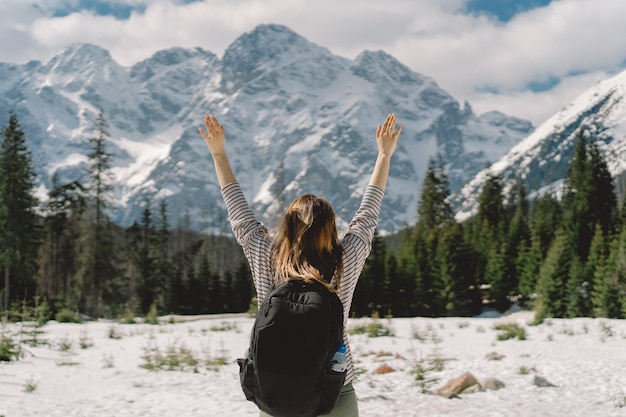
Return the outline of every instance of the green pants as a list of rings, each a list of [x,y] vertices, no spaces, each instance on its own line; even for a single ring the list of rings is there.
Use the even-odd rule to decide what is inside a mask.
[[[352,384],[348,384],[342,388],[339,399],[335,407],[330,414],[324,415],[330,417],[357,417],[359,416],[357,400],[356,394]],[[261,411],[260,417],[272,417],[266,413]]]

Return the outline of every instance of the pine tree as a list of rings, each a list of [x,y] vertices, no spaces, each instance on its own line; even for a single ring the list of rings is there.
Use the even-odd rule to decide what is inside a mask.
[[[194,299],[199,296],[200,286],[195,273],[196,266],[194,261],[203,245],[203,239],[199,239],[197,235],[190,230],[190,223],[189,214],[187,212],[179,218],[178,225],[173,231],[171,239],[173,253],[171,258],[172,270],[171,280],[168,282],[166,293],[168,294],[166,303],[168,311],[189,314],[193,312],[192,306],[197,306],[199,303]]]
[[[208,288],[208,313],[219,313],[224,312],[228,305],[229,298],[226,295],[226,290],[227,286],[222,282],[222,278],[217,272],[213,272],[210,277]]]
[[[129,262],[132,263],[134,275],[133,279],[138,298],[139,309],[142,314],[146,314],[149,310],[156,300],[157,283],[155,275],[155,267],[156,261],[154,250],[155,231],[152,219],[152,212],[148,202],[146,202],[141,218],[140,223],[134,223],[130,230],[130,238],[128,251],[130,254],[130,258]]]
[[[605,296],[600,294],[602,292],[601,288],[604,284],[607,261],[610,245],[606,238],[600,225],[596,224],[594,236],[591,243],[589,256],[585,268],[586,279],[589,286],[590,308],[589,315],[595,315],[600,312],[603,308],[605,300]]]
[[[184,274],[186,277],[186,292],[184,298],[184,304],[188,309],[188,313],[193,314],[201,314],[205,313],[204,308],[206,305],[206,286],[204,284],[208,278],[208,260],[201,260],[200,269],[197,273],[193,262],[184,265],[185,269]],[[200,278],[199,274],[203,274],[203,278]],[[206,267],[205,271],[202,269]],[[201,279],[204,278],[205,282]]]
[[[89,163],[89,177],[87,207],[83,215],[79,240],[77,260],[78,267],[73,286],[77,303],[93,317],[100,317],[104,312],[105,307],[113,308],[123,297],[124,293],[120,293],[120,274],[117,267],[118,262],[117,258],[116,237],[108,212],[113,196],[111,162],[112,155],[106,149],[107,141],[110,137],[106,120],[100,111],[94,127],[94,136],[89,139],[91,150],[88,155]]]
[[[595,277],[594,284],[594,296],[593,300],[594,310],[597,316],[613,318],[621,318],[626,317],[626,311],[624,311],[624,305],[626,294],[626,228],[622,228],[621,233],[612,240],[610,247],[610,253],[604,269]]]
[[[391,314],[395,317],[409,317],[417,314],[415,299],[418,294],[418,290],[416,287],[416,282],[406,259],[401,260],[393,254],[389,254],[387,261],[387,274],[389,278],[388,292],[391,299]]]
[[[216,311],[212,311],[215,307],[212,302],[217,301],[212,299],[210,294],[213,278],[215,274],[212,272],[206,251],[202,250],[199,255],[198,266],[196,276],[196,281],[192,282],[197,289],[197,294],[191,299],[195,302],[192,305],[192,309],[195,314],[213,313]]]
[[[435,256],[438,243],[438,229],[434,229],[428,233],[418,234],[415,241],[416,265],[417,276],[416,285],[421,285],[423,299],[417,301],[422,315],[433,316],[440,314],[441,308],[437,294],[441,291],[438,285],[439,281],[436,275]]]
[[[158,302],[159,310],[167,311],[166,307],[167,289],[168,283],[172,280],[173,270],[171,261],[170,244],[171,234],[169,229],[168,220],[167,205],[165,200],[161,200],[159,204],[159,210],[156,225],[154,244],[155,263],[154,267],[155,297]]]
[[[539,253],[541,262],[546,256],[549,248],[562,221],[562,212],[560,204],[552,194],[545,194],[533,201],[530,219],[530,228],[531,238]]]
[[[67,184],[59,185],[56,173],[52,179],[52,186],[48,194],[48,199],[44,211],[44,242],[40,249],[38,281],[38,286],[43,296],[52,301],[57,301],[63,304],[67,299],[71,277],[76,273],[76,265],[75,256],[80,217],[85,203],[84,189],[80,183],[76,181]]]
[[[566,302],[565,291],[569,277],[570,271],[574,256],[576,256],[574,243],[569,240],[569,236],[564,233],[560,232],[555,238],[549,250],[546,258],[540,268],[536,289],[537,297],[536,311],[539,319],[547,317],[566,317]]]
[[[254,287],[253,287],[251,274],[246,260],[241,260],[233,277],[232,284],[232,289],[231,291],[233,295],[232,306],[232,310],[236,312],[244,312],[248,310],[250,302],[254,293]]]
[[[417,226],[427,232],[453,218],[453,212],[447,199],[449,196],[449,189],[447,177],[444,171],[443,163],[439,160],[439,165],[435,166],[434,161],[430,158],[423,183],[420,199],[418,205],[418,221]]]
[[[461,227],[454,219],[443,224],[438,241],[435,257],[436,262],[435,273],[438,283],[437,287],[439,290],[437,296],[440,309],[439,314],[450,315],[468,315],[476,312],[478,301],[478,294],[473,290],[477,287],[473,281],[473,260],[474,256],[469,247],[464,240]]]
[[[591,210],[594,215],[594,222],[599,224],[605,234],[609,235],[613,234],[619,217],[615,183],[613,178],[610,173],[606,161],[595,142],[591,141],[588,144],[588,149],[591,180],[590,195],[589,200],[591,204]]]
[[[403,238],[403,247],[407,248],[402,252],[400,259],[402,274],[406,274],[414,289],[413,300],[409,303],[417,314],[428,315],[435,315],[443,313],[444,307],[440,305],[442,292],[441,281],[437,280],[435,260],[438,242],[439,230],[446,222],[453,221],[453,213],[448,201],[449,193],[449,184],[442,161],[440,157],[437,164],[430,158],[422,186],[418,206],[418,221],[411,233],[407,233]]]
[[[517,186],[514,215],[510,221],[510,224],[504,247],[505,276],[503,294],[511,299],[516,299],[519,292],[519,284],[522,266],[521,263],[524,256],[523,252],[530,249],[530,228],[528,222],[528,203],[526,199],[526,193],[523,183],[519,183]]]
[[[545,194],[533,201],[530,213],[528,224],[530,234],[529,241],[521,245],[518,252],[517,268],[519,281],[518,288],[520,297],[519,300],[520,304],[527,307],[536,304],[536,286],[541,264],[542,264],[554,239],[556,232],[560,226],[561,222],[561,207],[559,203],[552,194]],[[516,226],[512,226],[513,231]]]
[[[537,279],[542,261],[542,257],[539,240],[537,239],[533,239],[529,249],[520,249],[517,268],[519,275],[519,282],[518,289],[520,297],[519,300],[520,305],[527,307],[531,307],[536,294],[535,292]]]
[[[622,201],[622,205],[621,209],[619,213],[619,217],[617,223],[619,227],[623,227],[626,226],[626,199],[625,199],[623,200]],[[624,172],[623,176],[626,180],[626,172]]]
[[[482,187],[478,202],[477,225],[480,228],[479,235],[482,245],[488,250],[492,248],[492,244],[496,246],[500,244],[504,235],[505,223],[506,218],[502,194],[503,190],[503,185],[502,180],[499,176],[489,173]]]
[[[614,185],[606,164],[595,143],[586,139],[585,134],[582,130],[577,134],[578,142],[574,152],[574,155],[565,179],[565,189],[563,198],[564,216],[563,227],[568,234],[572,242],[576,242],[576,252],[583,262],[586,262],[594,232],[596,223],[600,224],[605,234],[612,234],[617,211],[617,202]]]
[[[507,288],[506,275],[507,269],[505,257],[505,251],[503,247],[499,247],[493,246],[488,254],[484,274],[484,283],[488,286],[489,302],[489,306],[499,311],[505,311],[510,305],[507,296]]]
[[[588,316],[591,310],[591,301],[589,295],[589,284],[586,278],[585,270],[579,257],[573,256],[570,268],[569,277],[565,291],[565,308],[566,316],[571,318]]]
[[[233,272],[229,269],[224,272],[221,276],[216,274],[219,280],[220,286],[220,297],[218,306],[220,312],[235,312],[234,305],[235,307],[235,295],[233,291],[233,285],[234,277]]]
[[[379,312],[386,300],[384,298],[384,283],[386,279],[385,273],[386,255],[386,249],[383,240],[376,230],[372,242],[372,249],[363,269],[362,273],[355,291],[354,299],[352,309],[353,313],[358,316],[368,316],[375,312]]]
[[[188,292],[185,278],[186,274],[186,265],[185,258],[182,254],[176,253],[172,259],[172,273],[169,280],[166,285],[166,294],[164,302],[166,311],[170,313],[188,313],[189,311],[186,306],[188,305],[189,301],[187,297]]]
[[[407,303],[410,309],[412,315],[424,314],[425,309],[422,307],[426,302],[426,296],[424,288],[422,268],[423,261],[429,258],[422,255],[420,250],[425,246],[422,242],[421,235],[416,232],[417,228],[406,228],[401,233],[398,254],[398,261],[399,269],[398,274],[402,277],[397,284],[399,288],[404,288],[408,293],[407,295],[408,299]]]
[[[35,297],[36,286],[37,256],[39,240],[38,220],[36,212],[38,201],[34,195],[35,181],[35,174],[32,167],[32,159],[31,154],[26,145],[24,133],[17,118],[14,114],[10,114],[8,125],[1,133],[2,142],[0,148],[0,264],[3,268],[0,272],[3,276],[3,300],[4,308],[8,310],[11,300]]]
[[[527,219],[529,216],[530,208],[530,204],[528,200],[528,194],[525,183],[519,178],[514,185],[510,190],[508,201],[508,206],[511,212],[514,216],[517,211],[520,211],[522,216]]]
[[[478,201],[478,212],[469,225],[471,229],[471,241],[476,252],[476,272],[479,285],[487,284],[491,286],[490,291],[490,296],[496,303],[501,309],[505,304],[504,297],[506,293],[505,287],[506,265],[504,261],[503,245],[506,230],[505,226],[506,216],[503,199],[503,188],[502,179],[490,172],[482,186]]]
[[[592,227],[595,227],[591,214],[589,198],[590,194],[590,185],[589,166],[587,158],[587,142],[585,136],[581,133],[578,134],[578,142],[574,151],[574,154],[565,179],[565,191],[562,199],[564,210],[564,215],[563,224],[564,230],[571,242],[577,242],[576,247],[576,252],[585,262],[587,258],[587,251],[591,242],[592,236]]]

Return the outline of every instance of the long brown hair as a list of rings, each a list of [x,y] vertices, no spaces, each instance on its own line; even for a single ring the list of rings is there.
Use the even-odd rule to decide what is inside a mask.
[[[327,201],[312,194],[304,194],[293,201],[285,212],[284,219],[274,239],[274,249],[273,256],[276,269],[276,282],[286,281],[292,278],[315,279],[336,290],[339,288],[339,283],[343,273],[342,256],[342,250],[338,237],[335,219],[335,213],[332,207]]]

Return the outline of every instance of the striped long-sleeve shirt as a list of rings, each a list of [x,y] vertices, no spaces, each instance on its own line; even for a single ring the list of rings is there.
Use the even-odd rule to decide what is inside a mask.
[[[377,224],[384,193],[383,189],[369,184],[365,189],[360,206],[349,224],[348,230],[341,240],[341,245],[343,249],[343,276],[340,282],[339,295],[343,305],[344,317],[344,333],[343,338],[347,348],[347,374],[345,384],[353,383],[355,372],[350,347],[345,330],[355,288],[365,262],[371,250],[371,244]],[[260,305],[272,286],[275,268],[272,262],[273,240],[269,235],[267,228],[260,223],[253,213],[238,183],[234,182],[223,187],[222,192],[227,208],[230,222],[237,241],[242,247],[249,264],[259,304]]]

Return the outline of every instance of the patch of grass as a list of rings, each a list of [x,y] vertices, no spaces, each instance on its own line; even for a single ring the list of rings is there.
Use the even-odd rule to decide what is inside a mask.
[[[438,367],[431,362],[422,358],[416,361],[415,362],[410,370],[410,374],[414,375],[414,381],[415,385],[419,388],[421,393],[425,394],[427,393],[431,393],[430,387],[437,382],[439,378],[433,376],[432,373],[437,371]]]
[[[526,340],[526,332],[523,327],[516,323],[502,323],[504,324],[499,324],[494,327],[499,332],[497,336],[497,340],[502,341],[516,338],[519,340]]]
[[[153,303],[150,308],[145,318],[144,323],[152,325],[158,325],[159,323],[158,316],[158,312],[156,303]]]
[[[45,332],[42,328],[36,321],[32,321],[30,322],[21,322],[21,325],[19,333],[20,335],[20,342],[29,346],[34,347],[43,345],[47,345],[48,343],[43,336]]]
[[[378,320],[373,320],[368,323],[353,326],[348,330],[348,334],[354,335],[357,334],[366,334],[367,336],[372,338],[377,337],[390,336],[394,336],[394,332],[391,327],[382,323]]]
[[[564,324],[563,323],[562,329],[561,327],[560,333],[563,334],[570,336],[572,336],[575,334],[572,328]]]
[[[616,408],[622,408],[626,407],[626,393],[620,388],[618,388],[618,391],[611,395],[611,399],[613,403]]]
[[[68,352],[72,350],[73,345],[71,341],[66,337],[63,337],[57,341],[57,347],[59,351],[64,352]]]
[[[219,368],[220,367],[228,364],[228,360],[226,357],[222,356],[213,357],[209,356],[210,357],[205,358],[203,362],[203,364],[207,369],[214,370],[218,370]]]
[[[531,373],[532,372],[536,373],[537,371],[535,367],[529,367],[522,365],[518,370],[518,374],[523,375],[527,375]]]
[[[184,371],[191,370],[197,372],[197,366],[201,363],[189,348],[177,342],[172,342],[162,350],[156,344],[154,337],[150,335],[148,345],[142,348],[142,353],[141,358],[143,362],[139,366],[150,371]]]
[[[55,317],[55,320],[60,323],[82,323],[82,319],[77,311],[73,311],[66,306],[58,311]]]
[[[19,359],[23,353],[19,344],[15,341],[10,333],[3,327],[0,333],[0,362],[8,362]]]
[[[607,338],[614,336],[613,329],[611,326],[604,321],[599,321],[599,325],[601,332],[601,336],[600,341],[605,342]]]
[[[48,321],[50,316],[50,312],[47,301],[40,302],[39,297],[34,297],[34,305],[31,305],[25,301],[22,301],[21,306],[14,304],[9,312],[8,317],[13,321],[19,323],[19,343],[28,345],[33,347],[48,344],[42,336],[46,333],[42,328]]]
[[[355,378],[357,378],[363,375],[367,374],[367,369],[366,369],[362,367],[355,366]]]
[[[79,339],[79,345],[81,349],[86,349],[91,347],[94,345],[93,340],[89,337],[88,336],[87,330],[88,329],[84,328],[80,330]]]
[[[50,318],[50,309],[46,299],[40,300],[40,296],[35,296],[33,299],[32,304],[25,300],[13,303],[10,308],[7,315],[8,320],[12,322],[35,322],[40,327],[46,324]]]
[[[223,322],[218,326],[212,326],[210,327],[210,331],[215,332],[219,332],[237,330],[238,328],[236,324],[237,323],[233,323]]]
[[[80,364],[73,359],[75,355],[73,348],[73,344],[67,337],[63,337],[57,341],[57,347],[60,352],[61,357],[59,361],[57,361],[57,366],[73,366]]]
[[[122,333],[117,326],[110,326],[109,329],[108,333],[108,337],[111,339],[119,340],[122,339],[123,335]]]
[[[411,337],[422,342],[425,342],[427,338],[427,335],[419,329],[419,327],[412,324],[411,327]]]
[[[32,379],[29,379],[25,381],[23,388],[24,392],[29,393],[35,392],[36,391],[38,387],[38,383]]]
[[[414,384],[419,387],[421,393],[425,394],[432,393],[430,387],[440,379],[432,374],[440,371],[441,373],[445,367],[445,363],[452,359],[445,358],[441,356],[441,350],[437,340],[434,340],[435,345],[431,354],[426,358],[422,357],[419,359],[413,361],[413,364],[409,371],[410,374],[414,375]]]
[[[209,370],[215,371],[219,371],[219,368],[223,366],[228,364],[227,351],[223,347],[216,352],[219,352],[215,355],[207,345],[204,349],[204,358],[202,359],[202,363],[205,368]]]
[[[123,314],[120,318],[119,320],[121,324],[135,324],[137,323],[134,312],[129,308],[126,308],[125,312]]]

